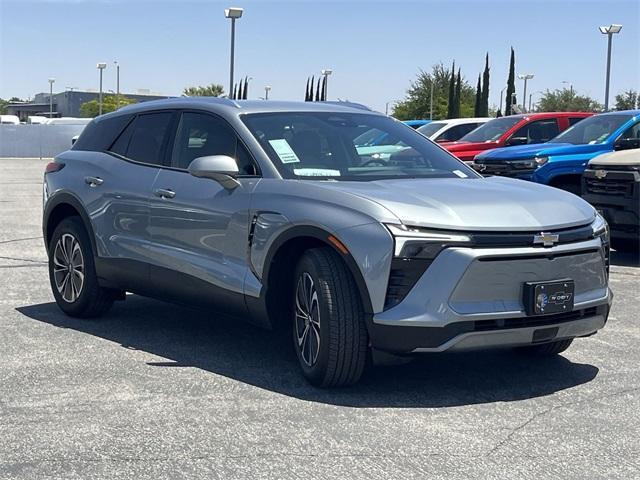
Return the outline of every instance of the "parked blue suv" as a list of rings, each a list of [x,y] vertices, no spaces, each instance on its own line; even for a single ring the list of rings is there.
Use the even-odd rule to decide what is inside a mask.
[[[593,116],[580,121],[547,143],[495,149],[484,152],[476,156],[472,165],[476,170],[484,175],[499,175],[528,180],[557,187],[576,194],[580,193],[581,176],[590,160],[600,154],[612,151],[638,147],[640,140],[640,110],[631,110],[606,113]]]

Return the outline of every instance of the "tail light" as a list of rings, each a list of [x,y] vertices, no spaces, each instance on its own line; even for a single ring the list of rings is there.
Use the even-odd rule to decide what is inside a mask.
[[[63,168],[64,168],[65,164],[60,162],[57,162],[53,161],[55,162],[50,162],[46,165],[45,172],[46,173],[51,173],[59,171]]]

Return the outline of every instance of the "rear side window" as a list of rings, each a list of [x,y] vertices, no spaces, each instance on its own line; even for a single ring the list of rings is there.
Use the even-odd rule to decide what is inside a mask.
[[[133,115],[118,115],[116,116],[96,119],[91,122],[85,127],[77,141],[73,144],[72,150],[93,151],[103,151],[107,150],[114,140],[131,119]]]
[[[569,126],[573,126],[574,125],[585,118],[586,117],[570,117],[569,119],[568,117]]]
[[[127,127],[118,138],[110,150],[113,152],[135,161],[155,165],[162,165],[164,156],[164,146],[170,129],[173,113],[169,112],[160,112],[140,115],[131,123]]]
[[[451,141],[456,141],[458,140],[478,127],[479,123],[469,123],[465,124],[457,125],[451,128],[444,132],[436,138],[436,142]]]

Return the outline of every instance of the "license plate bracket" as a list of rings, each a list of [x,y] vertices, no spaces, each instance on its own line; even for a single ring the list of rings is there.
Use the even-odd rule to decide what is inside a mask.
[[[572,311],[574,306],[575,286],[573,279],[561,279],[559,280],[540,282],[525,282],[523,290],[524,296],[523,302],[527,315],[543,315],[554,314]]]

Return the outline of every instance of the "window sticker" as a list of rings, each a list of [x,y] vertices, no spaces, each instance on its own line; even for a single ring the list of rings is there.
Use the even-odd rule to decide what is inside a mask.
[[[468,175],[463,172],[459,170],[453,170],[453,173],[459,177],[462,178],[468,178]]]
[[[294,163],[300,163],[300,160],[292,148],[289,144],[286,139],[274,139],[268,141],[280,159],[283,164]]]
[[[295,175],[306,176],[318,176],[325,177],[340,176],[341,174],[339,170],[330,169],[314,168],[299,168],[293,170]]]

